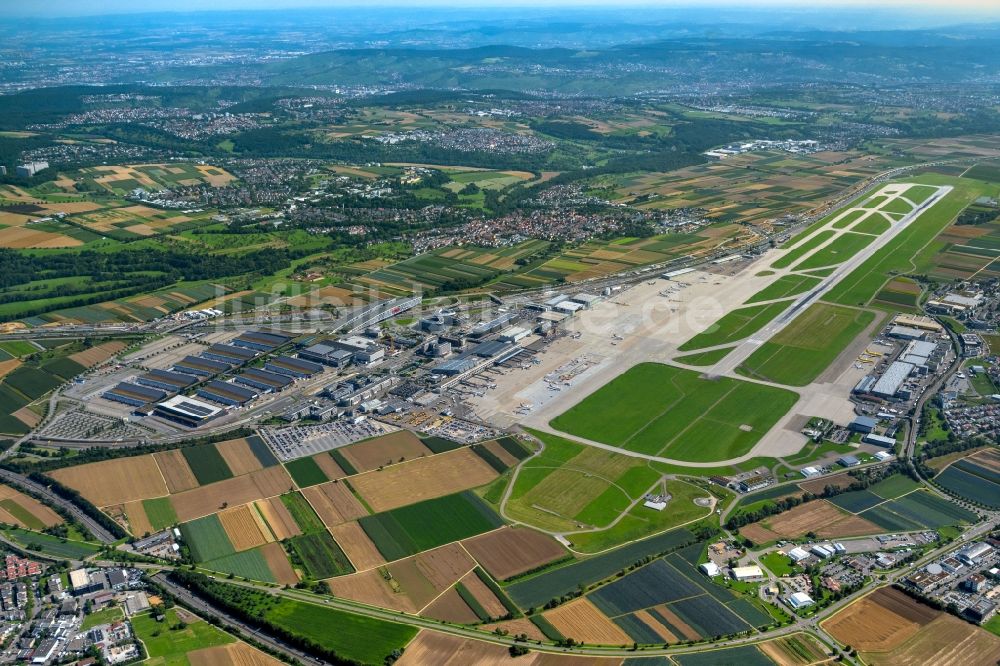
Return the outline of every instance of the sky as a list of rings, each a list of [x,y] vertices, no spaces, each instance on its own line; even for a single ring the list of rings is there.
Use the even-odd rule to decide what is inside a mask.
[[[957,20],[976,14],[1000,15],[1000,2],[996,0],[859,0],[701,0],[628,0],[613,2],[606,0],[465,0],[392,0],[375,6],[384,9],[392,5],[409,8],[428,6],[467,9],[478,7],[510,7],[553,8],[579,6],[617,8],[625,5],[659,7],[730,7],[742,9],[780,7],[792,9],[845,8],[899,8],[930,12],[939,15],[954,14]],[[363,0],[214,0],[111,0],[42,0],[38,1],[0,0],[0,15],[51,17],[150,12],[251,10],[349,6],[374,6]]]

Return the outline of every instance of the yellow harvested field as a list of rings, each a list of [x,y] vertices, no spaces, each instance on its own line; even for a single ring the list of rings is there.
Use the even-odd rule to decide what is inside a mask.
[[[61,483],[80,492],[87,500],[99,507],[157,497],[161,497],[168,494],[167,486],[157,464],[151,456],[137,456],[93,463],[56,470],[48,474]]]
[[[483,485],[495,479],[499,475],[492,467],[468,448],[461,448],[452,451],[391,466],[379,471],[373,471],[351,477],[350,481],[352,486],[377,513],[428,499],[440,497]]]
[[[198,487],[198,482],[186,459],[179,449],[152,454],[165,480],[167,488],[171,494],[178,493]]]
[[[235,477],[262,469],[262,465],[252,451],[245,438],[229,440],[216,444],[216,447]]]
[[[336,482],[332,481],[305,489],[301,491],[314,510],[328,528],[349,521],[354,520],[368,514],[364,507],[352,493],[345,482]]]
[[[127,346],[123,341],[110,341],[76,353],[69,356],[70,359],[89,368],[112,357]]]
[[[379,552],[371,540],[356,521],[352,521],[330,528],[331,534],[350,560],[357,571],[364,571],[384,564],[385,560]]]
[[[401,460],[410,460],[424,456],[428,456],[433,453],[411,432],[407,430],[402,430],[387,435],[342,448],[339,451],[359,473],[377,469],[379,467],[397,463]]]
[[[243,642],[238,642],[229,644],[195,650],[186,655],[187,659],[191,666],[283,666],[283,662]]]
[[[630,644],[633,640],[586,598],[579,598],[569,603],[546,612],[542,615],[563,635],[568,638],[573,637],[576,641],[594,644],[613,645]]]
[[[84,244],[81,240],[60,234],[35,230],[25,226],[23,227],[9,227],[0,229],[0,247],[19,249],[30,248],[39,249],[48,248],[76,247]]]
[[[33,428],[41,422],[42,418],[41,416],[26,406],[15,411],[12,415],[23,423],[31,428]]]
[[[492,619],[498,619],[504,617],[508,612],[503,604],[486,584],[481,580],[477,574],[473,571],[465,576],[461,581],[464,586],[480,604]]]
[[[255,506],[264,518],[273,536],[274,540],[281,541],[287,538],[301,534],[301,530],[279,497],[273,497],[255,502]]]
[[[278,583],[281,584],[294,585],[300,580],[292,567],[280,543],[272,542],[262,547],[260,551]]]
[[[356,601],[393,610],[414,613],[419,610],[405,593],[394,591],[391,582],[385,580],[379,569],[371,569],[363,572],[332,578],[324,581],[329,585],[331,592],[334,596]]]
[[[873,666],[964,666],[972,664],[1000,664],[1000,637],[951,615],[942,613],[918,632],[891,650],[884,652],[862,652],[864,662]]]
[[[852,603],[820,624],[828,633],[842,643],[850,645],[863,652],[887,652],[896,648],[915,635],[941,613],[912,599],[895,588],[883,587]]]
[[[18,506],[31,515],[46,527],[52,527],[63,523],[63,519],[51,509],[34,498],[6,485],[0,485],[0,507],[4,504],[12,504]],[[33,530],[34,527],[26,524],[20,519],[12,515],[3,521]],[[5,508],[3,513],[10,514]]]
[[[170,500],[181,523],[219,511],[223,505],[239,505],[282,494],[292,489],[292,480],[281,466],[276,466],[193,489],[171,496]]]
[[[0,378],[1,378],[8,374],[21,365],[21,360],[14,358],[3,361],[0,361]]]
[[[248,504],[233,508],[229,508],[218,513],[219,519],[234,548],[238,551],[247,550],[270,542],[270,532],[264,524],[262,519],[252,505]]]
[[[123,504],[123,510],[128,522],[128,528],[130,533],[136,536],[141,537],[154,531],[153,527],[144,509],[142,501],[139,500]]]
[[[324,452],[313,456],[313,460],[330,480],[343,478],[348,475],[346,473],[329,454]]]

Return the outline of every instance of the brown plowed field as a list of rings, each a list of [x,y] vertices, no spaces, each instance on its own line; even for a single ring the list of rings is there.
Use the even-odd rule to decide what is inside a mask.
[[[680,639],[650,613],[645,610],[635,612],[635,617],[644,623],[658,635],[663,642],[668,643],[678,642]]]
[[[221,523],[234,548],[238,551],[246,550],[263,545],[271,540],[269,532],[252,505],[244,505],[219,512],[218,516]]]
[[[329,480],[339,479],[348,475],[346,473],[329,454],[324,452],[313,456],[313,459]]]
[[[180,449],[152,454],[164,478],[168,489],[171,494],[178,493],[197,487],[198,482]]]
[[[412,599],[417,608],[422,608],[442,592],[453,585],[474,567],[475,563],[458,544],[450,544],[390,564],[387,568],[406,595]]]
[[[274,537],[278,541],[301,534],[301,530],[287,509],[278,497],[274,497],[257,501],[255,505],[264,517]]]
[[[224,503],[231,505],[245,504],[260,499],[276,496],[289,491],[293,484],[283,467],[279,465],[190,490],[176,495],[172,495],[170,500],[181,523],[218,511]]]
[[[817,495],[822,494],[826,486],[833,486],[839,488],[844,488],[850,486],[855,479],[848,474],[844,473],[822,478],[814,479],[797,484],[801,489]]]
[[[462,578],[461,582],[489,615],[491,619],[498,619],[504,617],[508,612],[505,607],[488,586],[481,580],[477,574],[473,571]]]
[[[665,618],[671,625],[679,630],[684,635],[680,637],[687,640],[697,640],[701,638],[700,634],[672,611],[668,606],[662,605],[656,607],[657,612]]]
[[[373,471],[351,477],[350,482],[355,489],[377,513],[421,501],[455,493],[486,484],[498,476],[496,471],[467,447],[445,453],[391,466],[379,471]]]
[[[863,652],[887,652],[903,644],[941,613],[912,599],[903,593],[890,587],[883,587],[851,604],[821,624],[828,633],[842,643],[849,645]]]
[[[124,512],[129,524],[129,531],[136,536],[141,537],[147,534],[151,534],[154,530],[146,514],[141,500],[130,502],[123,505]]]
[[[329,586],[333,595],[372,605],[399,611],[414,613],[419,610],[408,596],[401,591],[396,593],[388,582],[384,579],[380,569],[372,569],[364,572],[329,579],[325,581]]]
[[[485,448],[492,453],[509,467],[515,466],[520,462],[517,458],[511,454],[495,439],[484,444]]]
[[[368,513],[358,499],[353,495],[345,482],[329,482],[310,487],[301,491],[326,526],[330,527],[362,517]]]
[[[529,639],[545,641],[548,640],[536,625],[526,618],[517,619],[504,621],[482,625],[482,630],[492,633],[495,629],[499,628],[507,631],[510,636],[526,635]]]
[[[385,561],[371,540],[356,521],[352,521],[330,528],[331,534],[351,561],[357,571],[364,571],[382,565]]]
[[[263,467],[251,450],[246,440],[242,438],[221,442],[215,446],[229,467],[235,477],[259,470]]]
[[[554,538],[527,528],[507,527],[465,540],[463,544],[473,557],[496,579],[504,580],[562,558],[568,553]]]
[[[825,500],[815,500],[798,506],[790,510],[757,523],[752,524],[740,529],[740,534],[756,543],[763,543],[779,538],[796,539],[811,531],[816,533],[820,538],[830,538],[878,534],[886,530],[862,518],[842,511]]]
[[[88,368],[98,364],[112,357],[127,346],[124,342],[118,341],[110,341],[73,354],[69,356],[70,359]]]
[[[196,650],[186,654],[191,666],[280,666],[284,663],[262,652],[243,642],[238,642],[225,645]]]
[[[12,414],[12,415],[30,428],[33,428],[41,422],[42,418],[41,416],[26,406],[19,409]]]
[[[803,633],[799,633],[759,643],[758,647],[762,652],[779,666],[808,666],[812,664],[822,663],[830,659],[824,648],[820,646],[812,636]]]
[[[440,596],[426,607],[421,614],[426,617],[461,624],[475,624],[479,622],[479,618],[475,613],[465,602],[453,587]]]
[[[85,498],[98,507],[163,496],[168,494],[168,490],[157,465],[151,456],[137,456],[87,464],[53,471],[48,474],[61,483],[80,492]]]
[[[865,662],[874,666],[964,666],[974,664],[1000,664],[1000,638],[985,630],[948,614],[942,613],[913,636],[888,652],[862,652]]]
[[[579,598],[569,603],[546,612],[542,615],[565,637],[572,638],[579,642],[610,645],[632,644],[632,640],[624,631],[615,624],[586,598]]]
[[[260,551],[278,583],[293,585],[299,582],[299,579],[285,554],[283,547],[277,542],[272,542],[262,547]]]
[[[411,431],[403,430],[394,433],[356,444],[341,448],[340,452],[355,468],[359,472],[374,470],[381,466],[399,462],[400,458],[410,460],[423,456],[428,456],[433,453]]]

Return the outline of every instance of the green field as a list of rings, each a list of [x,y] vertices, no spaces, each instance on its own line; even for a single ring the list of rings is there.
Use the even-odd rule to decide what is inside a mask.
[[[79,559],[91,556],[101,550],[101,545],[65,539],[47,534],[29,531],[18,528],[11,528],[2,531],[6,536],[17,543],[28,549],[45,553],[58,557],[65,558]]]
[[[329,481],[325,474],[312,457],[303,457],[285,464],[286,469],[299,487],[303,488]]]
[[[685,352],[734,342],[745,338],[755,333],[789,307],[792,301],[779,301],[769,304],[752,306],[731,311],[724,315],[715,323],[703,332],[698,334],[678,347],[678,351]]]
[[[212,513],[211,515],[188,522],[180,525],[182,537],[196,562],[205,562],[229,555],[235,551],[217,515]]]
[[[869,245],[874,240],[873,236],[848,231],[841,234],[833,241],[796,265],[793,270],[801,271],[840,264],[852,257]]]
[[[762,564],[770,571],[777,576],[786,576],[790,575],[795,571],[789,556],[780,554],[776,550],[765,555],[760,558]]]
[[[303,533],[326,530],[321,520],[309,504],[307,500],[298,492],[293,492],[281,496],[280,499],[291,515]]]
[[[295,536],[288,540],[288,546],[297,559],[312,578],[320,579],[352,573],[354,569],[349,560],[336,542],[328,532],[324,531]]]
[[[503,522],[483,500],[467,491],[460,493],[420,502],[389,511],[360,518],[358,522],[385,558],[390,561],[411,555],[491,530],[501,526]]]
[[[531,431],[545,446],[544,451],[525,463],[520,469],[505,508],[508,516],[543,529],[574,531],[582,524],[601,528],[611,523],[660,479],[662,473],[644,460],[580,444],[547,432]],[[632,521],[627,522],[634,527],[642,527]]]
[[[674,361],[685,364],[695,366],[709,366],[714,365],[720,361],[732,351],[734,347],[725,347],[708,351],[684,355],[674,357]]]
[[[182,452],[200,486],[227,479],[233,476],[228,466],[215,446],[210,444],[183,448]]]
[[[779,278],[770,285],[761,290],[747,300],[745,304],[751,304],[794,296],[806,292],[815,287],[821,282],[819,278],[801,275],[787,275]]]
[[[827,241],[834,236],[835,232],[829,229],[825,229],[811,236],[804,242],[797,245],[788,252],[772,263],[772,268],[786,268],[794,262],[809,252]]]
[[[874,321],[874,314],[866,311],[823,303],[816,303],[797,316],[793,321],[751,355],[737,370],[743,375],[792,386],[805,386],[819,377],[844,349]]]
[[[265,617],[269,622],[312,640],[324,647],[337,652],[340,656],[367,664],[382,664],[393,650],[404,647],[417,632],[414,628],[377,619],[364,617],[312,604],[284,598],[266,612]]]
[[[203,568],[254,580],[268,582],[276,582],[274,575],[268,566],[265,558],[258,548],[234,553],[203,563]]]
[[[136,637],[142,641],[148,654],[148,659],[142,663],[152,666],[190,666],[185,654],[196,650],[235,642],[234,638],[202,620],[181,625],[176,609],[168,609],[162,622],[157,622],[149,612],[135,616],[130,620]]]
[[[745,453],[797,402],[798,394],[789,391],[728,378],[704,379],[697,372],[654,363],[643,363],[632,368],[593,393],[551,422],[552,427],[570,434],[639,452],[687,461],[708,462],[728,459]]]
[[[173,525],[177,523],[177,515],[168,497],[158,498],[143,500],[143,508],[150,522],[154,529],[159,530]]]
[[[673,496],[664,511],[657,511],[639,504],[633,508],[617,523],[609,529],[596,532],[565,535],[573,544],[574,550],[585,553],[596,553],[618,545],[646,537],[693,521],[708,515],[710,509],[694,504],[694,499],[708,496],[707,492],[688,483],[678,480],[666,480],[665,489]]]
[[[123,619],[123,614],[121,608],[117,606],[113,606],[88,614],[81,625],[80,631],[86,631],[92,628],[104,624],[108,624]]]
[[[5,341],[0,343],[0,349],[14,357],[20,357],[34,353],[39,351],[37,347],[29,342],[25,341]]]

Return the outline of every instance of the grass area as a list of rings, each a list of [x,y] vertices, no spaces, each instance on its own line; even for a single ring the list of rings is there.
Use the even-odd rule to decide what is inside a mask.
[[[752,296],[745,304],[750,304],[784,298],[804,293],[817,286],[821,282],[819,278],[802,275],[785,275]]]
[[[6,536],[17,543],[30,550],[46,553],[57,557],[78,559],[87,557],[100,551],[102,546],[87,542],[65,539],[42,533],[34,532],[17,528],[11,528],[2,531]]]
[[[325,530],[325,527],[321,520],[309,504],[307,500],[298,492],[293,492],[281,496],[280,499],[289,512],[296,523],[303,532],[306,533]]]
[[[91,613],[85,617],[79,631],[86,631],[94,627],[104,624],[109,624],[123,618],[123,614],[119,606],[112,606],[107,608]]]
[[[737,370],[746,376],[793,386],[804,386],[814,381],[857,336],[861,334],[874,319],[874,313],[825,303],[815,303],[797,316],[792,322],[750,356]]]
[[[581,525],[605,527],[627,510],[631,501],[640,498],[662,475],[644,460],[583,445],[549,433],[534,431],[534,435],[545,444],[544,452],[529,461],[520,469],[506,508],[507,513],[518,520],[546,529],[574,531]]]
[[[873,241],[874,237],[864,234],[845,232],[839,236],[832,242],[797,264],[793,270],[806,270],[840,264],[857,254]]]
[[[176,524],[178,519],[175,511],[168,497],[156,498],[143,500],[142,505],[148,519],[155,530],[159,530]]]
[[[814,234],[805,241],[797,245],[786,254],[775,261],[772,265],[773,268],[786,268],[806,254],[831,239],[836,233],[832,230],[827,229]]]
[[[933,257],[944,245],[943,241],[934,240],[936,236],[970,203],[985,192],[983,186],[975,181],[963,180],[930,174],[926,174],[916,178],[919,182],[937,185],[942,184],[954,185],[954,190],[918,216],[907,228],[905,233],[900,233],[860,266],[839,282],[825,297],[829,301],[846,305],[863,305],[868,303],[894,273],[922,272],[929,268]]]
[[[775,303],[754,306],[734,310],[724,315],[710,327],[679,346],[678,350],[683,352],[730,343],[747,337],[759,330],[790,306],[791,301],[780,301]]]
[[[674,361],[694,366],[709,366],[714,365],[720,361],[732,351],[734,347],[726,347],[708,351],[674,357]]]
[[[795,567],[793,566],[789,557],[776,551],[773,551],[760,558],[761,563],[776,576],[786,576],[790,575],[795,571]]]
[[[369,664],[382,664],[393,650],[404,647],[418,631],[411,627],[356,615],[316,605],[282,598],[276,605],[267,611],[266,618],[269,622],[305,637],[328,649],[333,650],[343,657]]]
[[[275,577],[259,548],[248,550],[231,554],[203,564],[203,568],[253,580],[269,582],[276,582]]]
[[[205,562],[232,554],[235,550],[226,533],[216,513],[211,515],[182,524],[180,528],[183,540],[190,550],[195,562]]]
[[[918,488],[920,484],[909,477],[901,474],[895,474],[869,487],[868,490],[873,493],[884,499],[894,499],[906,494]]]
[[[152,666],[188,666],[187,653],[200,649],[233,643],[236,639],[202,620],[182,624],[176,609],[168,609],[159,623],[150,612],[132,617],[131,623],[136,636],[144,645],[149,658],[142,663]]]
[[[575,550],[585,553],[596,553],[618,545],[646,537],[707,516],[709,512],[708,508],[696,505],[693,499],[708,496],[707,492],[691,484],[677,480],[667,480],[665,484],[666,491],[673,495],[664,511],[657,511],[644,506],[640,503],[633,508],[617,523],[609,529],[595,532],[567,535]]]
[[[180,449],[200,485],[204,485],[227,479],[233,476],[228,466],[217,449],[214,445],[205,445],[201,446],[189,447]]]
[[[309,575],[316,579],[326,578],[354,572],[354,568],[340,547],[328,532],[315,532],[297,536],[289,539],[288,544],[297,561],[301,564]]]
[[[643,363],[632,368],[593,393],[550,423],[553,427],[570,434],[644,453],[695,462],[725,460],[746,453],[797,401],[798,395],[790,391],[729,378],[705,379],[697,372],[654,363]]]
[[[995,635],[1000,636],[1000,615],[996,615],[984,624],[982,626],[985,630],[990,632]]]
[[[304,457],[285,464],[286,469],[292,477],[296,484],[302,488],[323,483],[329,480],[322,470],[312,457]]]

